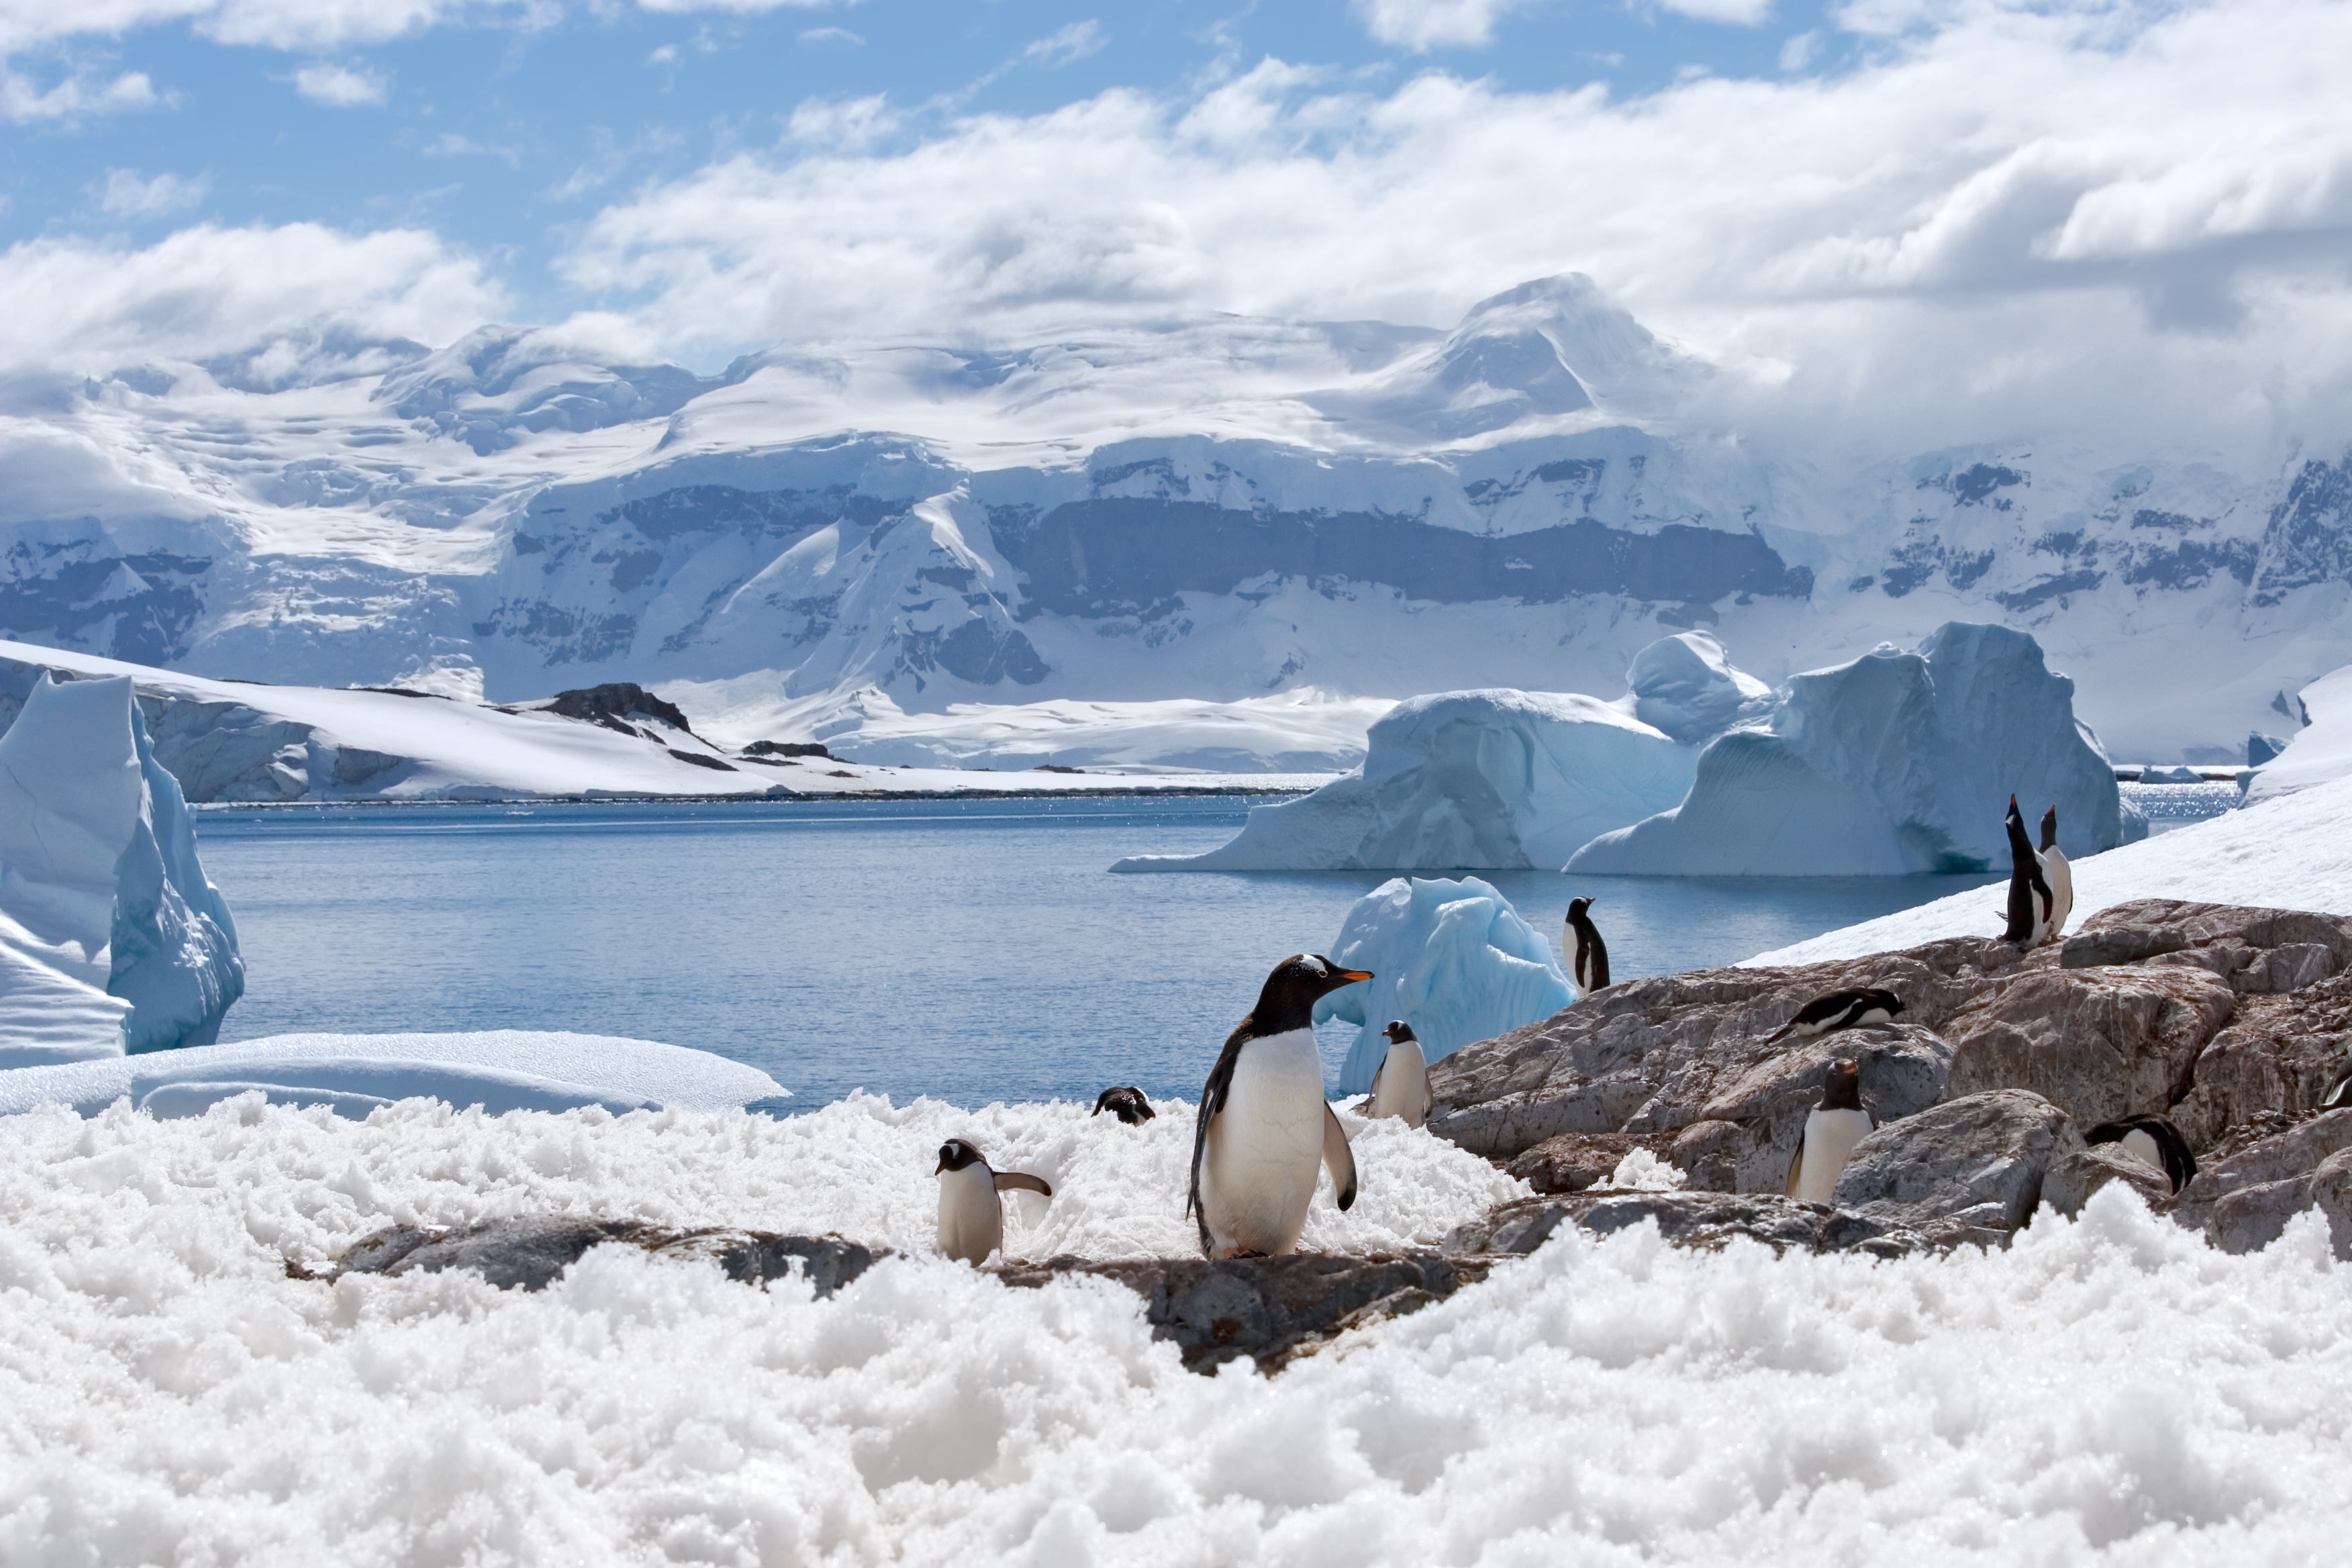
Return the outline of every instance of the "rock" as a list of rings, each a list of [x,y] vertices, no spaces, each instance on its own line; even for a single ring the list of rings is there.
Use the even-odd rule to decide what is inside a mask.
[[[2230,1018],[2237,1000],[2228,983],[2205,969],[2186,964],[2159,967],[2159,962],[2078,971],[2045,967],[2008,979],[1963,1008],[1946,1026],[1955,1051],[1948,1088],[1957,1097],[2001,1089],[2030,1089],[2085,1127],[2145,1110],[2168,1107],[2188,1089],[2197,1055]]]
[[[2055,1154],[2084,1146],[2063,1111],[2039,1095],[2018,1089],[2002,1089],[1962,1097],[1881,1127],[1858,1143],[1834,1190],[1833,1205],[1889,1225],[1916,1227],[1967,1215],[1969,1224],[2013,1230],[2026,1224],[2042,1200],[2045,1176]]]
[[[331,1268],[312,1277],[332,1279],[354,1272],[396,1276],[461,1268],[480,1273],[494,1287],[537,1291],[552,1282],[593,1247],[611,1242],[633,1245],[659,1255],[711,1258],[738,1281],[760,1283],[784,1276],[797,1264],[824,1297],[854,1279],[889,1250],[872,1248],[833,1236],[814,1237],[710,1228],[681,1230],[630,1221],[604,1221],[574,1216],[540,1216],[488,1221],[454,1229],[402,1226],[381,1230],[354,1244]]]
[[[1671,1162],[1676,1135],[1658,1133],[1563,1133],[1549,1139],[1520,1153],[1507,1165],[1507,1173],[1522,1181],[1542,1195],[1580,1192],[1606,1183],[1627,1153],[1640,1147]]]
[[[1570,1223],[1596,1235],[1608,1235],[1648,1222],[1656,1223],[1664,1240],[1678,1246],[1714,1250],[1738,1238],[1755,1240],[1782,1252],[1792,1247],[1819,1251],[1857,1250],[1887,1257],[1975,1237],[1950,1226],[1934,1237],[1874,1217],[1774,1194],[1740,1194],[1715,1192],[1635,1193],[1591,1192],[1514,1200],[1451,1232],[1442,1245],[1444,1251],[1475,1257],[1531,1253]]]
[[[782,742],[765,740],[754,742],[744,747],[740,754],[747,758],[813,758],[835,761],[825,744],[812,742]]]
[[[2071,1216],[2078,1214],[2092,1194],[2111,1183],[2121,1182],[2137,1192],[2151,1209],[2163,1209],[2174,1198],[2168,1177],[2114,1143],[2078,1146],[2074,1139],[2062,1138],[2044,1173],[2042,1191],[2042,1201],[2059,1213]]]
[[[615,682],[560,692],[552,699],[536,706],[563,717],[597,723],[625,734],[638,735],[646,733],[631,720],[659,721],[679,731],[692,732],[687,717],[679,708],[633,682]]]
[[[2204,1232],[2219,1247],[2234,1253],[2255,1249],[2276,1238],[2294,1214],[2315,1207],[2326,1216],[2336,1256],[2352,1259],[2352,1110],[2338,1110],[2303,1119],[2208,1157],[2173,1205],[2173,1217]]]
[[[2230,1129],[2253,1125],[2266,1114],[2309,1112],[2352,1068],[2346,1043],[2352,1040],[2352,974],[2337,973],[2290,994],[2252,995],[2240,1001],[2228,1026],[2216,1035],[2196,1059],[2193,1085],[2168,1113],[2195,1149],[2216,1144]]]

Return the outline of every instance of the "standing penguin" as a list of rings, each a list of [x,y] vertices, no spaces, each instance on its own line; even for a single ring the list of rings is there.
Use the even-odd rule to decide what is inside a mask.
[[[2012,859],[2012,872],[2009,890],[2005,940],[2030,948],[2045,941],[2051,929],[2052,894],[2040,858],[2028,837],[2015,796],[2011,795],[2006,817],[2006,829]]]
[[[961,1139],[950,1139],[940,1147],[936,1173],[940,1189],[937,1237],[940,1249],[950,1258],[977,1265],[1002,1247],[1003,1226],[999,1192],[1011,1189],[1030,1190],[1052,1199],[1052,1187],[1037,1176],[1017,1173],[993,1173],[975,1146]]]
[[[1373,978],[1370,973],[1340,968],[1321,955],[1301,954],[1286,959],[1269,973],[1255,1006],[1229,1037],[1206,1082],[1198,1110],[1186,1215],[1196,1218],[1202,1252],[1213,1258],[1286,1254],[1297,1246],[1314,1191],[1318,1160],[1329,1168],[1340,1210],[1350,1208],[1356,1195],[1357,1175],[1345,1135],[1324,1097],[1322,1069],[1312,1023],[1313,1003],[1339,986]]]
[[[1412,1027],[1401,1019],[1386,1025],[1383,1033],[1391,1043],[1375,1078],[1367,1113],[1370,1118],[1400,1117],[1415,1129],[1423,1125],[1432,1100],[1425,1053]]]
[[[2052,894],[2053,906],[2048,940],[2055,941],[2063,935],[2071,912],[2073,899],[2070,864],[2057,846],[2057,815],[2054,805],[2046,810],[2041,825],[2039,854],[2044,875]]]
[[[1611,984],[1607,948],[1599,931],[1588,916],[1593,899],[1582,897],[1572,900],[1567,916],[1563,946],[1570,959],[1570,970],[1579,1000]]]
[[[1830,1064],[1821,1101],[1808,1115],[1802,1137],[1787,1179],[1786,1194],[1808,1203],[1828,1204],[1856,1144],[1874,1128],[1874,1121],[1860,1101],[1857,1062],[1848,1058]]]

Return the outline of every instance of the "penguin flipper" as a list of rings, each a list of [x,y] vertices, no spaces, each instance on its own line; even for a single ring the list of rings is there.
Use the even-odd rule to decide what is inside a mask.
[[[1357,1194],[1358,1178],[1350,1147],[1341,1126],[1327,1101],[1323,1135],[1323,1161],[1332,1178],[1339,1208],[1344,1211],[1351,1207]]]
[[[1053,1194],[1050,1185],[1036,1175],[1022,1173],[992,1173],[995,1191],[1024,1190],[1038,1193],[1050,1200]]]
[[[1795,1197],[1801,1183],[1803,1153],[1803,1139],[1801,1135],[1796,1152],[1792,1158],[1785,1186],[1785,1195]]]
[[[1190,1182],[1185,1214],[1196,1219],[1199,1239],[1203,1255],[1213,1257],[1213,1244],[1202,1199],[1201,1184],[1209,1128],[1214,1117],[1221,1112],[1227,1099],[1243,1043],[1254,1026],[1254,1015],[1246,1017],[1229,1036],[1205,1084],[1196,1112],[1195,1137],[1190,1169]]]

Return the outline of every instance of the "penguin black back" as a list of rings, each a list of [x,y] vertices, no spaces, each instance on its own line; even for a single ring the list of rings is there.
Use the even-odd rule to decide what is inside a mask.
[[[1882,988],[1847,988],[1829,993],[1807,1002],[1765,1042],[1769,1045],[1790,1034],[1808,1037],[1862,1024],[1890,1021],[1903,1011],[1903,1002],[1895,993]]]
[[[2095,1126],[2084,1135],[2089,1144],[2121,1142],[2137,1133],[2144,1136],[2155,1145],[2164,1172],[2175,1194],[2181,1190],[2196,1174],[2198,1164],[2186,1139],[2177,1126],[2160,1115],[2134,1115]]]
[[[2005,940],[2013,942],[2030,942],[2051,904],[2051,896],[2039,857],[2028,837],[2015,796],[2011,795],[2005,823],[2012,862],[2012,872],[2009,890]]]
[[[2057,840],[2057,815],[2054,805],[2046,809],[2041,824],[2040,831],[2039,850],[2046,852],[2055,847]]]
[[[1091,1114],[1099,1115],[1108,1110],[1113,1113],[1122,1124],[1136,1126],[1155,1118],[1156,1114],[1140,1089],[1130,1085],[1106,1089],[1098,1097]]]
[[[1588,913],[1594,900],[1587,896],[1571,900],[1566,921],[1575,941],[1570,956],[1571,974],[1585,994],[1605,988],[1611,984],[1607,947]]]

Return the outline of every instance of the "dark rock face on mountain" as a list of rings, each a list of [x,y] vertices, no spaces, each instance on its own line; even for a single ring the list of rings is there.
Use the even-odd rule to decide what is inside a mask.
[[[1880,1129],[1856,1148],[1832,1206],[1874,1226],[1932,1237],[1958,1227],[2007,1235],[2044,1204],[2071,1214],[2100,1186],[2119,1179],[2226,1247],[2259,1246],[2306,1207],[2329,1215],[2339,1251],[2352,1252],[2352,1112],[2314,1113],[2346,1068],[2352,1018],[2352,921],[2306,912],[2147,900],[2096,913],[2064,943],[2027,952],[1995,938],[1948,940],[1901,952],[1803,968],[1712,970],[1621,984],[1538,1024],[1466,1048],[1433,1068],[1432,1131],[1501,1161],[1541,1189],[1599,1201],[1608,1170],[1632,1146],[1647,1147],[1682,1170],[1695,1193],[1780,1194],[1828,1060],[1852,1055]],[[2161,1113],[2179,1124],[2203,1167],[2177,1198],[2163,1175],[2111,1144],[2086,1145],[2084,1130],[2128,1114]],[[1832,990],[1884,985],[1905,998],[1902,1021],[1801,1041],[1770,1038],[1803,1002]],[[1740,1221],[1769,1240],[1783,1219]]]
[[[633,682],[616,682],[560,692],[541,707],[561,716],[601,724],[623,733],[642,734],[641,724],[653,721],[691,733],[690,725],[685,713],[673,704]]]

